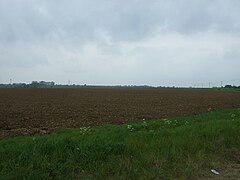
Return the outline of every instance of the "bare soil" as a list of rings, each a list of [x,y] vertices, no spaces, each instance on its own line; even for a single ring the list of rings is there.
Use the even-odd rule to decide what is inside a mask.
[[[48,133],[59,129],[76,128],[90,126],[94,126],[109,123],[120,124],[135,120],[150,119],[158,119],[179,116],[195,115],[206,112],[229,108],[236,108],[240,107],[240,93],[232,92],[210,91],[202,91],[183,89],[113,89],[95,89],[85,88],[87,89],[0,89],[0,138],[10,137],[23,135],[42,134]]]

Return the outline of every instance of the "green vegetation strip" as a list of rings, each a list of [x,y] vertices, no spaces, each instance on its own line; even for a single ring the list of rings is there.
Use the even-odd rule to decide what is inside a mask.
[[[240,109],[219,111],[191,117],[186,117],[149,121],[143,120],[129,124],[121,125],[106,125],[94,128],[85,128],[63,131],[44,136],[22,137],[0,140],[0,179],[107,179],[171,179],[175,178],[180,179],[196,179],[210,173],[210,169],[219,169],[227,163],[239,163],[240,151]]]

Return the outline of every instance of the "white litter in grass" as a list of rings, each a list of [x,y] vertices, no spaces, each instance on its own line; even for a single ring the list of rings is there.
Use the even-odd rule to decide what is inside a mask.
[[[216,175],[220,175],[220,173],[213,169],[212,168],[211,172]]]

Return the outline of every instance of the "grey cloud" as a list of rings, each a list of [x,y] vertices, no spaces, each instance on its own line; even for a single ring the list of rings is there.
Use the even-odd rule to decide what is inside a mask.
[[[27,0],[13,1],[9,1],[3,0],[0,7],[1,31],[6,41],[36,39],[49,39],[56,40],[57,36],[60,39],[65,38],[76,39],[80,42],[89,40],[94,38],[94,30],[97,28],[105,28],[115,40],[136,40],[139,38],[143,38],[156,27],[167,26],[169,31],[175,31],[183,33],[187,33],[203,31],[213,28],[218,31],[239,31],[240,28],[238,18],[240,14],[240,2],[235,0],[229,1],[219,1],[215,0],[211,1],[193,1],[189,0],[179,1],[155,1],[157,0],[147,1],[142,0],[136,1],[129,1],[125,0],[121,1],[113,0],[115,1],[105,0],[100,2],[92,0],[86,1],[78,1],[74,0],[68,1],[64,0],[58,1],[31,1]]]
[[[47,0],[36,1],[32,0],[0,0],[0,73],[1,79],[7,79],[11,76],[17,76],[26,81],[51,78],[59,82],[66,82],[68,78],[76,82],[102,84],[100,83],[115,84],[162,84],[192,84],[196,81],[204,81],[226,79],[240,75],[236,68],[239,64],[240,34],[240,1],[236,0],[167,0],[134,0],[130,1],[126,0]],[[30,76],[32,72],[44,72],[38,75]]]

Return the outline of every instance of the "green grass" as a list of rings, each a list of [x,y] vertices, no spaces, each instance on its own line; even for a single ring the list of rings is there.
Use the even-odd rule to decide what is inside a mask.
[[[227,110],[189,117],[184,117],[160,120],[143,121],[122,125],[106,125],[94,128],[85,128],[63,131],[44,136],[22,137],[0,140],[0,179],[157,179],[195,179],[201,175],[209,172],[211,168],[219,169],[226,163],[233,163],[238,160],[236,157],[240,157],[240,109],[233,110]]]
[[[193,88],[193,90],[209,91],[213,91],[226,92],[235,92],[239,93],[240,91],[240,89],[238,88]]]
[[[222,91],[231,92],[240,92],[240,89],[238,88],[223,88]]]

